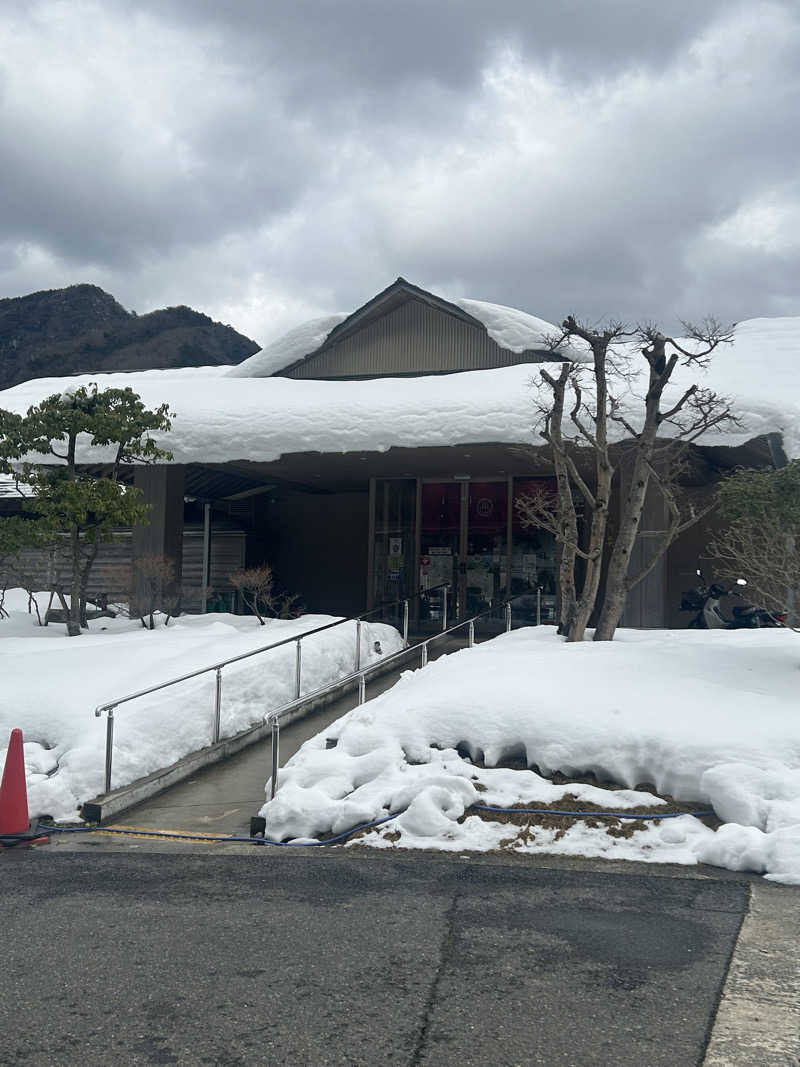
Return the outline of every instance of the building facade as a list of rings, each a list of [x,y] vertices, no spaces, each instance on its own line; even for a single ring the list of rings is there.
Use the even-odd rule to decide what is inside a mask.
[[[269,563],[284,590],[298,593],[307,611],[349,615],[447,583],[451,616],[468,617],[513,597],[518,621],[555,620],[556,546],[549,532],[523,527],[515,504],[522,495],[553,482],[546,449],[524,417],[509,432],[501,402],[481,420],[481,392],[488,379],[479,372],[518,368],[517,384],[544,362],[587,358],[572,345],[554,347],[553,327],[525,313],[472,301],[449,302],[400,278],[353,313],[316,328],[302,329],[229,372],[240,391],[257,378],[296,381],[300,396],[315,397],[314,383],[324,383],[330,409],[357,428],[341,445],[333,433],[287,432],[277,455],[266,456],[248,447],[248,432],[258,435],[260,418],[281,419],[279,402],[269,411],[229,409],[240,435],[224,460],[210,447],[207,462],[197,444],[166,465],[137,468],[129,473],[151,506],[150,525],[132,531],[127,541],[132,557],[154,554],[172,558],[182,576],[184,609],[202,610],[212,595],[238,607],[229,574],[241,567]],[[695,569],[711,534],[703,523],[682,536],[630,596],[623,624],[644,627],[681,626],[687,620],[679,614],[680,591],[695,583]],[[740,465],[773,465],[780,450],[778,434],[760,434],[733,447],[693,445],[686,480],[688,490],[702,497],[725,471]],[[663,506],[654,493],[646,506],[633,567],[643,562],[667,523]],[[94,591],[114,597],[112,556],[118,567],[122,541],[102,551],[93,582]],[[458,400],[439,429],[439,411],[427,394],[446,400],[451,395],[470,396],[469,430],[458,431]],[[397,443],[383,444],[380,422],[394,419],[391,397],[396,389],[398,418],[419,429]],[[381,403],[373,412],[351,401],[356,382],[382,382]],[[433,626],[442,611],[441,594],[428,597],[424,610]],[[622,472],[612,503],[612,528],[625,485]],[[413,379],[418,412],[412,410],[405,382]],[[208,381],[208,389],[222,391],[223,378]]]

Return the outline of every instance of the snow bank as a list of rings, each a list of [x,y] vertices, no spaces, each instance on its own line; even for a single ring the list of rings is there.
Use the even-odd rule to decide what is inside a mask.
[[[307,616],[291,621],[276,620],[261,628],[253,617],[218,614],[180,617],[164,628],[146,632],[137,621],[100,619],[90,623],[90,633],[67,639],[62,625],[39,627],[27,612],[27,593],[12,589],[4,602],[12,617],[0,621],[0,674],[3,680],[0,707],[0,746],[6,746],[11,729],[19,726],[24,732],[30,812],[51,814],[57,819],[75,819],[80,804],[103,791],[105,719],[93,716],[96,705],[213,663],[302,633],[334,620],[326,616]],[[213,673],[119,707],[115,716],[114,787],[126,784],[211,743],[214,707]],[[293,644],[223,669],[222,736],[229,736],[264,719],[267,712],[293,699],[295,652]],[[349,622],[303,641],[302,692],[310,692],[353,671],[356,625]],[[362,664],[380,659],[373,646],[379,640],[384,656],[402,647],[400,635],[390,626],[362,624]],[[0,769],[4,766],[6,747],[0,747]]]
[[[285,838],[334,833],[401,809],[405,813],[364,840],[386,848],[399,832],[398,846],[453,849],[490,849],[509,839],[509,827],[471,815],[458,822],[472,803],[503,807],[551,805],[567,798],[613,810],[663,803],[640,785],[652,782],[657,792],[714,808],[725,824],[717,834],[690,815],[649,825],[622,839],[577,823],[566,831],[538,830],[529,845],[515,843],[513,848],[686,863],[709,862],[736,870],[760,870],[773,880],[800,883],[800,720],[797,715],[800,644],[791,631],[619,631],[614,643],[568,645],[546,628],[528,628],[440,659],[423,670],[407,672],[393,689],[348,714],[304,745],[280,772],[277,797],[263,807],[268,835]],[[627,788],[613,791],[593,785],[555,785],[545,779],[556,771],[577,778],[588,772]],[[495,767],[507,757],[521,757],[535,770],[517,771]]]

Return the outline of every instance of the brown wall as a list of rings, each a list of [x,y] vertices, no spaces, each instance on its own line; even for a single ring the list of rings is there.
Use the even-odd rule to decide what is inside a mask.
[[[367,486],[363,491],[328,494],[299,493],[273,502],[266,500],[260,506],[255,531],[248,536],[248,566],[266,562],[272,566],[278,583],[288,591],[299,593],[306,611],[351,616],[364,611],[367,599],[367,558],[369,507]]]
[[[672,628],[685,628],[693,616],[691,612],[680,612],[681,593],[685,590],[695,587],[699,581],[695,571],[700,566],[708,580],[714,579],[713,568],[706,556],[707,547],[719,523],[709,516],[686,531],[671,545],[667,555],[667,581],[666,626]],[[709,487],[696,493],[696,504],[700,508],[713,490]]]

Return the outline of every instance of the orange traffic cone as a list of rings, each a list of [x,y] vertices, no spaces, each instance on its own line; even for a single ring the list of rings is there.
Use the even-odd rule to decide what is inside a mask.
[[[28,808],[22,731],[18,729],[12,730],[0,787],[0,847],[46,840],[36,833],[31,831]]]

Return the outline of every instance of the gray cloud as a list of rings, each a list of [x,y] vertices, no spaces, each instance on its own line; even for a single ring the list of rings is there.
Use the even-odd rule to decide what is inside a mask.
[[[800,312],[800,166],[795,128],[800,102],[800,16],[793,2],[744,3],[637,0],[508,0],[492,7],[481,0],[300,0],[291,4],[76,0],[4,4],[0,17],[0,294],[9,295],[86,280],[97,282],[137,311],[177,302],[193,304],[265,342],[303,317],[354,307],[400,274],[433,289],[521,306],[543,317],[655,319],[672,328],[677,317],[713,313],[727,319]]]

